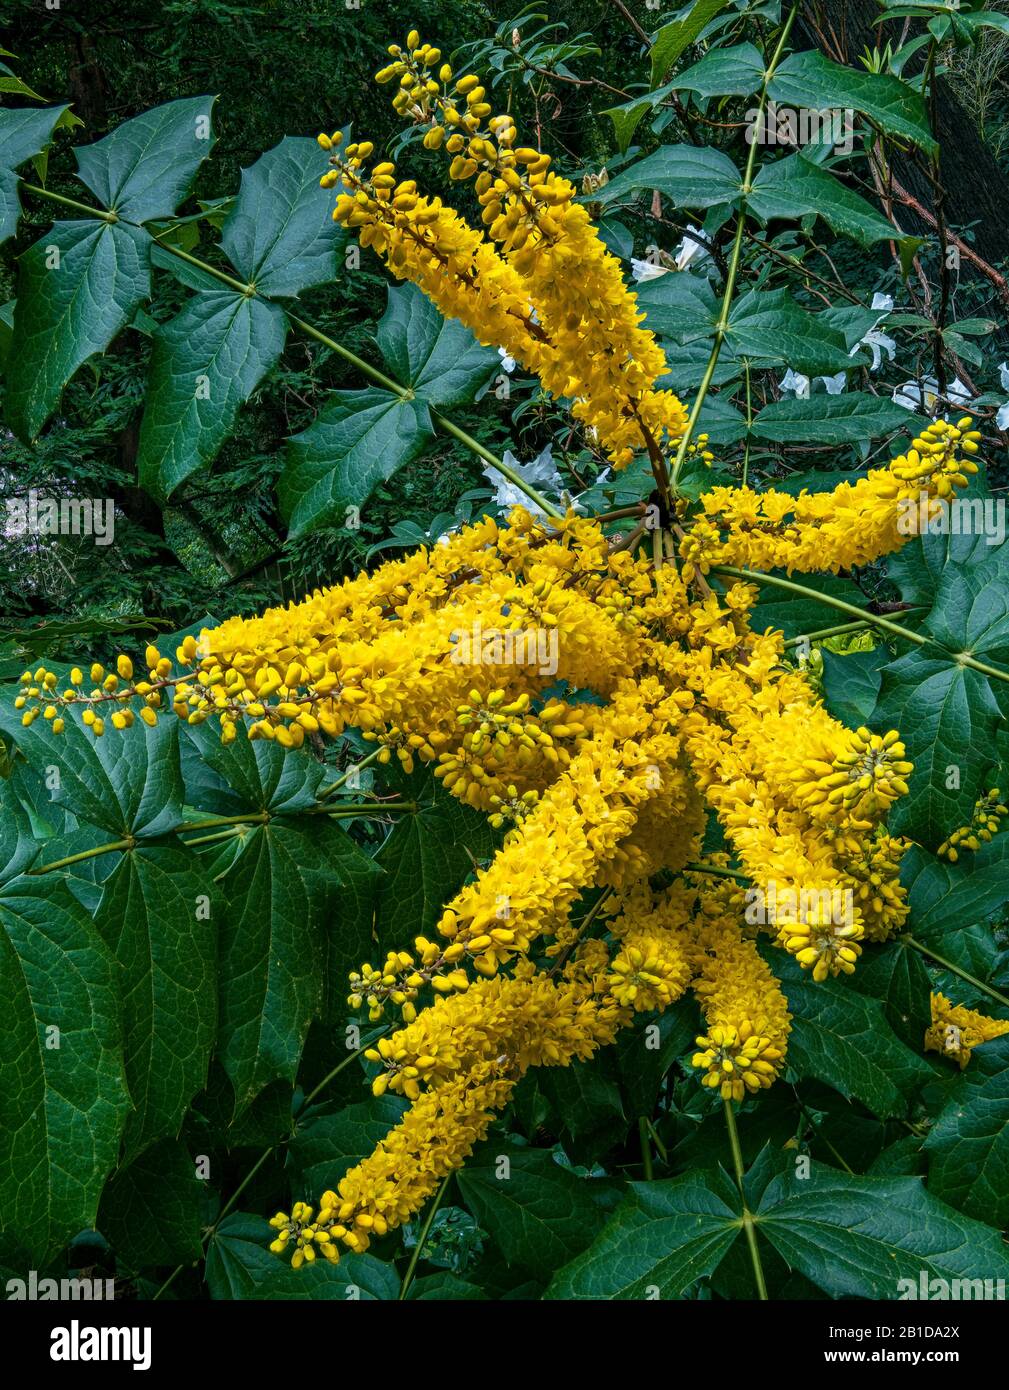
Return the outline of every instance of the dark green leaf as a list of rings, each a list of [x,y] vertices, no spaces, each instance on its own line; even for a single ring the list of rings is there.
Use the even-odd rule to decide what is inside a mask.
[[[114,1249],[118,1259],[133,1270],[196,1261],[202,1257],[201,1230],[204,1223],[207,1195],[205,1183],[197,1177],[194,1162],[185,1146],[174,1140],[165,1140],[155,1145],[125,1170],[113,1176],[102,1198],[97,1225]]]
[[[651,49],[651,87],[656,87],[670,67],[698,37],[715,16],[727,6],[729,0],[696,0],[685,13],[663,26],[655,36]]]
[[[347,1106],[336,1114],[320,1113],[311,1114],[299,1122],[296,1136],[287,1147],[288,1163],[292,1191],[305,1200],[314,1203],[322,1191],[335,1187],[348,1170],[373,1152],[376,1146],[399,1122],[408,1104],[390,1093],[382,1097]]]
[[[288,325],[285,313],[276,305],[224,289],[194,297],[176,317],[156,330],[137,461],[141,486],[163,501],[189,476],[209,465],[233,429],[238,410],[276,364],[283,349]]]
[[[687,145],[665,145],[653,153],[625,168],[594,196],[605,205],[640,190],[656,191],[667,196],[675,207],[692,208],[706,208],[732,201],[739,197],[742,182],[740,173],[729,157],[717,149]]]
[[[299,1270],[292,1269],[289,1261],[271,1253],[267,1247],[274,1234],[264,1218],[254,1214],[232,1213],[221,1222],[209,1247],[205,1275],[211,1298],[231,1300],[370,1300],[393,1301],[398,1298],[400,1280],[394,1267],[370,1255],[344,1254],[336,1266],[321,1258]]]
[[[307,288],[334,280],[337,270],[337,255],[344,235],[331,219],[331,195],[319,187],[319,179],[329,168],[328,155],[310,138],[288,136],[242,173],[240,190],[222,231],[221,246],[243,278],[265,296],[295,297]]]
[[[713,1273],[742,1230],[739,1193],[723,1171],[688,1175],[671,1180],[628,1184],[628,1195],[591,1246],[556,1274],[545,1295],[552,1299],[629,1299],[678,1298],[698,1280]]]
[[[377,329],[378,344],[390,373],[403,386],[409,388],[431,406],[448,408],[471,403],[478,390],[500,366],[501,359],[495,349],[482,346],[468,329],[456,320],[444,318],[431,301],[413,284],[389,288],[387,306]]]
[[[21,257],[13,334],[7,368],[6,409],[11,428],[26,442],[33,441],[55,408],[66,382],[92,355],[104,351],[150,294],[150,238],[142,229],[126,224],[88,220],[59,222]]]
[[[559,1164],[550,1151],[527,1148],[507,1148],[493,1142],[484,1146],[459,1173],[457,1179],[468,1208],[497,1245],[509,1265],[517,1265],[544,1279],[565,1265],[589,1245],[600,1223],[600,1213],[589,1192],[591,1180],[578,1177]]]
[[[205,1086],[216,1025],[215,968],[215,919],[223,910],[196,854],[178,844],[150,845],[124,855],[106,883],[95,923],[117,962],[122,999],[127,1079],[135,1109],[128,1119],[124,1141],[125,1161],[132,1160],[156,1139],[177,1134],[191,1098]]]
[[[206,96],[176,100],[142,113],[120,125],[104,139],[76,151],[81,180],[92,190],[106,208],[117,212],[120,218],[136,224],[170,216],[188,192],[201,162],[209,155],[212,145],[210,118],[214,98]]]
[[[948,1286],[952,1280],[1009,1278],[1009,1260],[998,1232],[956,1212],[928,1192],[918,1177],[874,1178],[844,1175],[815,1162],[809,1177],[802,1179],[787,1170],[768,1185],[756,1215],[758,1228],[788,1263],[834,1297],[892,1300],[919,1294],[920,1279],[942,1278],[947,1284],[946,1297],[957,1297]]]
[[[130,1106],[125,1079],[114,964],[88,916],[62,882],[21,877],[6,884],[0,893],[0,1001],[3,1013],[2,1048],[4,1083],[0,1088],[0,1228],[11,1235],[40,1268],[79,1230],[93,1225],[105,1179],[116,1160],[123,1123]]]
[[[349,508],[363,505],[378,484],[423,452],[434,436],[427,405],[421,400],[405,399],[379,388],[370,388],[359,391],[337,391],[310,428],[288,440],[285,467],[278,486],[278,496],[293,539],[323,527],[344,524]]]
[[[819,165],[799,153],[760,167],[749,200],[751,211],[764,220],[784,219],[790,222],[811,214],[821,217],[836,234],[845,236],[868,249],[882,241],[902,242],[909,254],[922,244],[922,238],[896,236],[893,224],[864,199]],[[903,408],[891,406],[895,413]]]
[[[985,1224],[1003,1229],[1009,1222],[1009,1039],[1002,1036],[974,1050],[968,1067],[957,1079],[950,1097],[924,1143],[929,1162],[929,1187],[934,1195]]]
[[[898,78],[834,63],[817,50],[794,53],[779,65],[768,87],[768,95],[780,104],[815,111],[850,108],[864,115],[888,134],[909,139],[930,155],[937,154],[938,147],[930,131],[924,100],[915,89]]]
[[[764,407],[753,419],[751,430],[756,438],[780,442],[818,442],[822,444],[838,444],[871,440],[877,436],[908,428],[908,412],[890,401],[867,392],[847,392],[839,395],[818,394],[807,399],[784,399]]]

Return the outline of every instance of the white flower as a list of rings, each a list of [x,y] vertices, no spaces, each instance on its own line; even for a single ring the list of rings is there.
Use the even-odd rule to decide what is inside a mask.
[[[669,272],[669,268],[651,261],[631,258],[632,277],[636,283],[640,283],[661,277]]]
[[[930,415],[934,414],[939,395],[938,381],[932,377],[924,377],[920,385],[914,381],[907,381],[893,392],[892,399],[895,403],[909,410],[923,410]],[[945,398],[950,404],[963,406],[969,404],[973,398],[969,389],[957,378],[946,386]]]
[[[839,395],[845,390],[847,382],[847,374],[844,370],[835,375],[815,378],[824,382],[827,394],[832,395]]]
[[[710,258],[710,253],[705,243],[704,234],[700,228],[689,225],[687,230],[675,253],[675,265],[677,270],[681,271],[694,261],[701,261]]]
[[[806,399],[810,398],[811,384],[809,377],[795,372],[789,367],[779,385],[779,389],[783,392],[792,392],[797,399]]]
[[[890,360],[894,359],[897,345],[894,339],[878,330],[878,324],[893,310],[894,304],[893,296],[876,292],[873,297],[870,309],[881,311],[871,328],[851,350],[850,355],[855,355],[863,345],[869,347],[872,355],[871,371],[878,371],[882,361],[882,352],[885,352]]]
[[[1009,427],[1009,401],[1006,401],[1000,408],[996,416],[996,427],[1002,431]],[[1009,364],[1004,362],[999,366],[1000,380],[1003,389],[1009,392]]]
[[[537,458],[527,464],[520,463],[509,450],[504,453],[502,461],[531,487],[540,492],[560,494],[563,484],[552,457],[552,447],[549,443]],[[517,505],[522,505],[534,516],[542,517],[548,514],[518,487],[492,465],[486,465],[483,471],[495,491],[493,501],[506,512]]]
[[[509,374],[515,370],[516,362],[514,358],[509,354],[505,348],[499,347],[497,350],[501,360],[502,369]]]

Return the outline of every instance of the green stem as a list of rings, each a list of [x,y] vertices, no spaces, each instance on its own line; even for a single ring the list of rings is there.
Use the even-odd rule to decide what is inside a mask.
[[[783,646],[787,649],[804,642],[809,642],[843,635],[868,628],[873,626],[871,619],[863,619],[859,621],[837,625],[821,629],[786,640]],[[919,607],[901,610],[905,613],[925,611]]]
[[[451,1172],[443,1180],[430,1206],[406,1271],[403,1277],[397,1301],[404,1301],[414,1278],[415,1271],[435,1217],[451,1177]]]
[[[746,411],[747,432],[744,449],[744,456],[742,469],[741,482],[743,487],[747,487],[750,456],[751,441],[752,405],[750,363],[748,357],[744,361],[745,383]]]
[[[42,866],[27,871],[29,875],[39,875],[50,872],[111,852],[128,850],[134,846],[135,841],[131,838],[113,842],[80,852]]]
[[[755,137],[750,145],[740,193],[739,211],[733,248],[728,265],[725,286],[711,353],[691,409],[683,435],[679,443],[671,474],[671,486],[675,488],[707,394],[712,382],[728,328],[729,317],[740,261],[748,208],[747,201],[752,188],[758,143]],[[782,55],[798,10],[796,5],[790,12],[781,32],[776,48],[764,74],[757,110],[756,121],[759,129],[767,99],[768,87]]]
[[[119,221],[118,216],[113,212],[97,209],[76,200],[64,196],[42,187],[33,185],[21,179],[20,184],[23,191],[31,193],[70,209],[84,214],[90,218],[102,220],[111,224]]]
[[[767,1302],[768,1296],[757,1240],[754,1219],[746,1204],[744,1189],[744,1166],[733,1107],[733,1102],[724,1099],[723,1103],[733,1160],[737,1184],[741,1196],[743,1225],[747,1240],[759,1299]]]
[[[1009,999],[994,988],[965,971],[927,946],[921,943],[910,935],[904,934],[900,939],[920,953],[928,957],[936,963],[961,978],[1004,1006],[1009,1007]]]
[[[654,1169],[649,1130],[649,1123],[647,1117],[641,1116],[638,1123],[644,1175],[645,1181],[652,1181],[654,1177]]]
[[[646,1123],[652,1140],[660,1157],[664,1163],[668,1163],[668,1153],[665,1145],[655,1128],[653,1121],[649,1118]]]
[[[685,869],[692,872],[697,872],[744,882],[749,882],[749,876],[743,872],[697,861],[685,864]]]
[[[565,513],[534,489],[515,471],[467,432],[432,409],[430,418],[442,431],[451,435],[498,471],[548,515],[555,519],[563,519]],[[288,320],[305,334],[338,355],[351,364],[368,379],[404,400],[413,400],[416,394],[376,368],[329,336],[297,316],[288,313]],[[170,244],[159,241],[159,245],[166,252],[202,271],[247,297],[258,296],[255,286],[240,281],[202,260]],[[24,190],[108,222],[118,222],[117,214],[95,209],[53,193],[43,188],[22,183]]]
[[[341,788],[357,773],[377,761],[383,751],[383,747],[379,746],[360,761],[352,766],[334,782],[321,789],[317,794],[317,799],[321,801]]]
[[[869,613],[855,605],[792,581],[748,569],[722,565],[711,567],[710,573],[778,588],[801,595],[856,617],[897,637],[921,646],[932,645],[948,659],[993,678],[1009,682],[1009,672],[978,661],[966,652],[952,652],[934,638],[917,633],[880,615]]]

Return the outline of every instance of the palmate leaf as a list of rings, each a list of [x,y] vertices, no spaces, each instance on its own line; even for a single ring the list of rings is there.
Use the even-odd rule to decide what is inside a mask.
[[[240,190],[222,230],[221,244],[231,263],[248,284],[254,284],[258,293],[270,297],[295,297],[306,289],[335,279],[338,253],[345,235],[328,215],[331,195],[319,188],[319,179],[329,168],[328,156],[312,138],[287,137],[242,172]]]
[[[93,355],[104,351],[150,295],[150,238],[144,230],[130,224],[88,221],[59,222],[26,252],[20,261],[12,339],[7,360],[6,411],[9,424],[23,441],[32,442],[55,409],[67,380]]]
[[[183,1143],[173,1139],[156,1144],[126,1169],[113,1176],[102,1197],[97,1226],[116,1251],[116,1258],[136,1270],[198,1261],[202,1254],[201,1232],[206,1219],[207,1185],[197,1177],[193,1160]]]
[[[964,930],[995,916],[1009,899],[1009,836],[998,835],[982,846],[976,854],[964,855],[956,865],[938,857],[913,844],[902,859],[901,880],[907,889],[911,911],[911,926],[916,936],[924,940],[932,939],[937,943],[942,936],[954,941]]]
[[[922,1279],[1001,1279],[1009,1278],[1009,1260],[999,1232],[954,1210],[929,1192],[918,1177],[853,1177],[814,1162],[809,1176],[803,1179],[787,1169],[772,1180],[765,1190],[756,1213],[757,1228],[788,1264],[833,1297],[896,1300],[903,1291],[900,1281],[909,1281],[916,1292]]]
[[[890,135],[909,140],[930,155],[937,154],[938,147],[931,133],[923,96],[901,79],[834,63],[818,51],[803,51],[786,58],[776,70],[768,87],[768,94],[776,102],[797,109],[816,111],[850,108],[862,114]]]
[[[925,1150],[929,1159],[928,1180],[932,1193],[967,1214],[993,1227],[1004,1228],[1009,1222],[1009,1039],[1003,1036],[973,1050],[969,1067],[958,1077],[947,1102],[925,1140]]]
[[[418,287],[410,283],[389,288],[386,309],[378,325],[376,337],[386,366],[400,384],[412,390],[430,406],[447,407],[469,404],[501,362],[497,349],[482,346],[467,328],[457,320],[444,317]]]
[[[605,1218],[592,1196],[592,1180],[579,1177],[557,1162],[552,1152],[533,1148],[511,1148],[494,1141],[482,1145],[459,1173],[458,1183],[467,1207],[500,1250],[509,1266],[517,1266],[546,1281],[589,1245]]]
[[[399,1296],[400,1280],[394,1266],[368,1254],[344,1254],[336,1266],[321,1258],[297,1271],[268,1250],[268,1243],[273,1234],[261,1214],[230,1213],[215,1229],[208,1251],[205,1278],[211,1298],[234,1300],[366,1300],[395,1301]]]
[[[118,963],[127,1077],[134,1108],[126,1123],[123,1163],[129,1162],[164,1135],[176,1135],[191,1100],[205,1085],[217,1024],[215,923],[224,911],[213,882],[195,852],[174,841],[165,845],[143,842],[134,852],[124,854],[105,885],[94,923]]]
[[[742,177],[736,166],[727,155],[713,148],[674,144],[665,146],[622,170],[594,196],[605,205],[642,190],[654,190],[667,196],[675,207],[703,209],[734,201],[741,193]]]
[[[175,318],[155,331],[149,383],[139,441],[137,466],[141,485],[154,496],[165,501],[185,479],[209,465],[232,431],[239,409],[281,358],[289,323],[279,305],[224,289],[195,296]]]
[[[214,97],[204,96],[171,101],[126,121],[101,140],[76,151],[80,177],[107,209],[116,212],[122,220],[138,224],[170,216],[188,192],[201,162],[209,155],[213,144],[210,120]]]
[[[740,1196],[736,1187],[722,1170],[711,1173],[689,1174],[668,1181],[628,1183],[628,1194],[591,1246],[555,1275],[544,1295],[550,1299],[617,1299],[680,1298],[696,1281],[712,1274],[742,1231]]]
[[[381,1097],[346,1106],[335,1114],[320,1110],[299,1118],[297,1133],[287,1146],[287,1168],[293,1192],[312,1202],[324,1189],[334,1188],[348,1170],[370,1154],[381,1140],[399,1123],[408,1103],[388,1093]]]
[[[115,964],[84,909],[62,882],[21,876],[0,885],[0,1004],[4,1020],[0,1052],[5,1083],[0,1087],[0,1245],[31,1267],[42,1268],[78,1230],[93,1225],[102,1188],[116,1160],[123,1124],[131,1105],[124,1071]]]
[[[50,108],[32,109],[0,110],[0,246],[16,232],[21,209],[18,191],[19,179],[14,171],[23,163],[39,154],[49,142],[54,131],[68,107],[64,105]]]

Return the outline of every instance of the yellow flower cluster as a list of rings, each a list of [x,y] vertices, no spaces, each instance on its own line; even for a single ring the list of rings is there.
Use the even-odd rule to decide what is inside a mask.
[[[971,457],[978,449],[979,432],[971,429],[971,417],[964,417],[955,425],[941,419],[929,425],[908,452],[852,484],[843,483],[827,494],[802,491],[796,497],[771,489],[757,492],[749,488],[715,487],[701,499],[701,515],[681,545],[681,555],[691,569],[706,573],[717,564],[768,570],[779,566],[790,572],[837,571],[868,563],[899,548],[915,534],[915,516],[922,497],[942,502],[967,483],[978,467]]]
[[[501,346],[537,376],[551,394],[572,400],[572,410],[618,467],[628,463],[636,448],[658,449],[680,439],[687,420],[683,406],[671,392],[654,388],[668,368],[653,334],[640,326],[641,312],[626,285],[619,262],[606,249],[585,208],[575,202],[575,186],[552,171],[550,155],[517,144],[518,133],[511,115],[493,115],[477,75],[454,76],[441,51],[419,41],[389,48],[394,61],[376,75],[379,82],[398,82],[393,104],[400,114],[427,127],[423,145],[450,155],[449,177],[474,180],[486,236],[437,199],[420,196],[414,180],[398,180],[391,161],[365,167],[374,150],[370,142],[354,142],[341,153],[342,132],[319,136],[322,146],[333,151],[333,169],[321,180],[326,187],[341,186],[333,216],[386,259],[393,273],[416,283],[447,313],[467,324],[481,341]]]
[[[964,850],[975,852],[985,843],[991,840],[1001,827],[1001,821],[1009,812],[1009,808],[1000,802],[1000,790],[996,786],[976,801],[970,825],[956,828],[937,850],[937,854],[955,863]]]
[[[769,966],[761,958],[753,941],[742,937],[736,929],[715,923],[698,934],[696,963],[697,977],[692,984],[708,1025],[708,1033],[695,1039],[700,1050],[691,1057],[693,1066],[704,1071],[703,1084],[718,1089],[723,1098],[741,1101],[747,1093],[771,1086],[783,1063],[790,1027],[790,1017],[782,991]]]
[[[931,1008],[932,1022],[925,1034],[924,1045],[926,1050],[936,1052],[956,1059],[961,1069],[965,1068],[975,1047],[1009,1033],[1009,1020],[993,1019],[961,1005],[954,1005],[942,993],[931,995]]]

